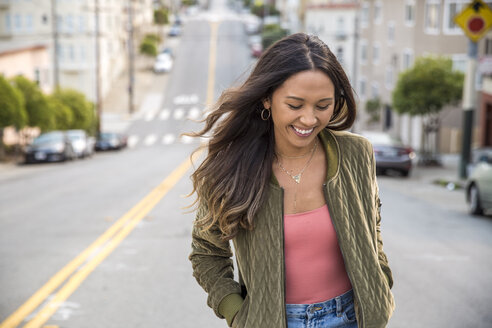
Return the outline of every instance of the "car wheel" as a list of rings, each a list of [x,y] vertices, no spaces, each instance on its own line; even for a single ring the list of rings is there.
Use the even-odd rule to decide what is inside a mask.
[[[468,193],[469,199],[469,210],[470,214],[477,215],[482,215],[483,213],[483,209],[480,200],[478,187],[476,185],[472,185],[469,190],[469,195]]]
[[[402,169],[401,174],[403,177],[408,177],[410,174],[410,170],[403,170]]]

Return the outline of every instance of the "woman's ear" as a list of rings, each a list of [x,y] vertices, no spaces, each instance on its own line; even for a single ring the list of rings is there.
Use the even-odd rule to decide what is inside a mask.
[[[269,97],[268,97],[264,99],[263,100],[263,107],[266,109],[271,109],[271,102]]]

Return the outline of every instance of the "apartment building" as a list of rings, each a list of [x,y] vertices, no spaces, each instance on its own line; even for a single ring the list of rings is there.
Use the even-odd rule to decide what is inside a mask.
[[[387,130],[416,149],[420,148],[422,125],[422,117],[410,117],[406,115],[398,115],[392,109],[392,95],[399,73],[411,67],[417,57],[434,54],[449,56],[453,61],[454,68],[465,71],[467,58],[468,38],[464,35],[459,26],[455,25],[453,19],[470,1],[466,0],[362,0],[360,4],[360,36],[358,56],[359,71],[356,89],[360,99],[360,115],[356,125],[356,131],[370,128]],[[445,108],[441,113],[440,146],[441,152],[459,153],[461,143],[462,113],[460,107]],[[367,115],[364,110],[367,100],[379,98],[383,105],[380,124],[373,126],[367,124]],[[478,136],[477,128],[474,135]]]
[[[0,0],[0,45],[21,42],[40,42],[48,46],[51,61],[48,74],[52,87],[55,83],[55,60],[58,64],[58,79],[60,87],[77,89],[82,92],[92,101],[96,101],[96,0]],[[128,1],[110,0],[98,0],[99,18],[100,72],[101,94],[102,98],[107,93],[114,79],[123,72],[127,64],[128,42]],[[134,25],[138,33],[140,26],[152,24],[152,0],[131,0],[134,11]],[[55,52],[53,13],[56,13],[57,48]]]
[[[336,56],[343,67],[352,84],[356,82],[356,67],[357,35],[357,27],[358,1],[354,0],[337,0],[328,1],[312,0],[306,6],[305,13],[304,30],[308,33],[316,35],[327,44],[330,49]]]

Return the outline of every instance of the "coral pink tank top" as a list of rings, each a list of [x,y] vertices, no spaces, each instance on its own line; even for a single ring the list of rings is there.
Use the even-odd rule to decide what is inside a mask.
[[[309,212],[285,215],[284,220],[285,250],[286,284],[286,304],[311,304],[326,301],[349,291],[352,287],[347,274],[335,231],[330,217],[327,205]]]

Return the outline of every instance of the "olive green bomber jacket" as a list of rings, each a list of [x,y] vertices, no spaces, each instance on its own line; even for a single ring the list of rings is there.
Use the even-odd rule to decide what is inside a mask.
[[[208,294],[208,304],[220,318],[226,317],[228,324],[234,327],[259,328],[286,327],[285,300],[285,274],[283,220],[283,190],[273,176],[269,186],[267,199],[255,218],[255,228],[251,231],[242,229],[233,240],[240,281],[235,281],[230,243],[220,240],[220,231],[216,228],[204,232],[195,226],[192,235],[192,250],[190,257],[195,278]],[[394,309],[394,300],[390,289],[393,284],[392,276],[383,247],[380,229],[380,204],[375,173],[375,162],[372,146],[366,139],[348,132],[338,132],[325,129],[319,134],[327,155],[327,176],[323,191],[336,232],[348,275],[353,286],[356,315],[359,328],[385,327]],[[198,209],[197,218],[202,217],[206,208]]]

